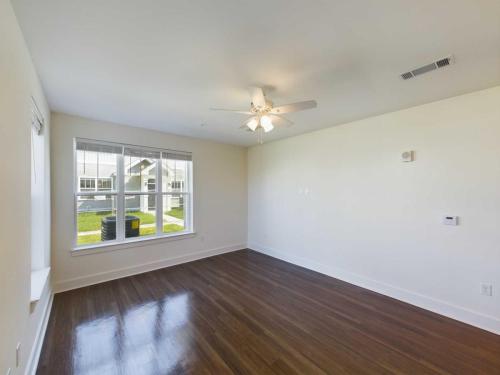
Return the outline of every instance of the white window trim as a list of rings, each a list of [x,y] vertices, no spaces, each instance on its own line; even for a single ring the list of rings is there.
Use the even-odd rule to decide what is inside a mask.
[[[92,254],[112,251],[124,249],[142,247],[157,243],[162,243],[185,239],[196,237],[196,232],[192,231],[183,231],[170,234],[165,234],[156,236],[136,237],[125,240],[123,242],[113,241],[108,241],[92,245],[87,245],[76,247],[71,250],[71,255],[76,256]]]
[[[157,151],[161,153],[174,153],[179,151],[142,146],[79,138],[73,138],[74,184],[73,193],[74,197],[73,230],[73,240],[72,255],[82,255],[125,248],[145,246],[149,241],[162,242],[195,237],[193,207],[194,203],[193,188],[193,162],[187,164],[187,174],[185,178],[185,185],[190,187],[187,191],[177,192],[162,191],[162,158],[157,159],[156,176],[156,187],[155,192],[125,192],[124,181],[124,157],[123,152],[125,147],[132,147],[140,149]],[[86,245],[78,245],[77,210],[78,196],[94,196],[96,195],[107,195],[114,196],[116,200],[116,212],[117,219],[116,240]],[[117,155],[117,173],[115,190],[97,190],[97,176],[95,179],[96,191],[80,191],[80,177],[77,173],[77,152],[76,145],[78,141],[89,142],[97,144],[118,146],[122,147],[122,153]],[[156,233],[148,236],[125,238],[125,199],[126,195],[156,195]],[[184,208],[184,222],[185,230],[172,233],[163,233],[163,199],[164,195],[181,195],[187,197],[187,202]],[[81,176],[81,178],[92,178],[94,177]],[[179,153],[187,153],[182,151]]]

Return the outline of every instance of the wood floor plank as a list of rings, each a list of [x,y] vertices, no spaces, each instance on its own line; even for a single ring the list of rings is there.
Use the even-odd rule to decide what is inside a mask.
[[[243,250],[62,293],[55,296],[39,363],[37,374],[352,374],[500,374],[500,336],[476,328],[318,273],[248,250]]]

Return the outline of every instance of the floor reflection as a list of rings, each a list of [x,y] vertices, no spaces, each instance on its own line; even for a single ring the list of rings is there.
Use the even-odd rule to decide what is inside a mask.
[[[118,364],[116,356],[116,332],[118,327],[117,318],[113,316],[109,317],[103,318],[80,325],[76,329],[75,337],[76,341],[73,352],[74,373],[78,374],[109,374],[118,373]]]
[[[178,368],[179,364],[191,342],[192,334],[189,322],[191,310],[189,293],[181,293],[173,296],[168,296],[159,301],[150,302],[130,308],[122,314],[103,317],[77,325],[75,333],[75,340],[73,354],[73,370],[75,374],[166,374]]]

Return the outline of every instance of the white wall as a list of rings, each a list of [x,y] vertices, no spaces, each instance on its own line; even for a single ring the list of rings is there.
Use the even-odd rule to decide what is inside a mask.
[[[63,290],[169,265],[177,262],[226,251],[245,248],[247,240],[247,181],[246,160],[247,152],[245,148],[185,137],[177,136],[155,131],[101,122],[57,113],[52,113],[51,145],[52,159],[52,233],[53,237],[52,256],[52,271],[55,290]],[[79,137],[193,152],[194,194],[194,223],[196,236],[174,241],[157,240],[141,243],[139,247],[135,247],[72,257],[73,225],[73,140]]]
[[[248,155],[249,211],[248,231],[249,247],[317,270],[500,333],[500,87],[486,90],[351,123],[251,148]],[[494,297],[486,297],[479,294],[481,282],[493,283]],[[444,215],[460,215],[460,225],[456,227],[441,224]],[[404,150],[416,150],[416,162],[402,163],[399,157]]]
[[[5,374],[8,368],[12,369],[12,375],[24,373],[34,345],[37,332],[50,296],[50,284],[46,289],[40,301],[35,305],[30,307],[30,288],[31,254],[30,248],[31,222],[30,216],[31,204],[31,181],[30,177],[31,161],[30,142],[31,120],[31,94],[35,97],[37,102],[47,121],[45,145],[47,151],[37,162],[45,165],[40,181],[43,185],[39,191],[44,197],[44,208],[40,209],[39,225],[45,228],[45,235],[40,237],[40,251],[44,253],[44,261],[48,261],[49,245],[50,207],[48,153],[49,138],[48,134],[50,114],[41,89],[22,35],[9,0],[0,0],[0,149],[3,155],[0,159],[0,205],[2,212],[0,221],[0,373]],[[17,342],[21,343],[20,364],[16,369],[15,358]]]

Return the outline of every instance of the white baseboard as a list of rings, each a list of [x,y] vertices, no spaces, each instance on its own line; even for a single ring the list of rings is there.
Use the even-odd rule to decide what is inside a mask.
[[[246,249],[246,244],[239,244],[230,246],[202,251],[165,259],[124,268],[116,269],[84,276],[55,282],[54,285],[54,293],[58,293],[104,282],[138,274],[155,270],[175,265],[193,261],[242,249]]]
[[[267,247],[262,246],[258,244],[249,244],[248,248],[267,255],[341,280],[399,300],[436,313],[500,335],[500,319],[473,311],[439,300],[362,276],[345,270],[333,267],[300,257],[283,253]]]
[[[47,283],[47,287],[48,298],[41,299],[38,303],[46,299],[45,306],[39,306],[43,308],[42,314],[30,355],[27,362],[25,374],[28,375],[35,375],[36,373],[44,339],[48,323],[52,307],[53,299],[54,295],[50,287],[50,283]]]

